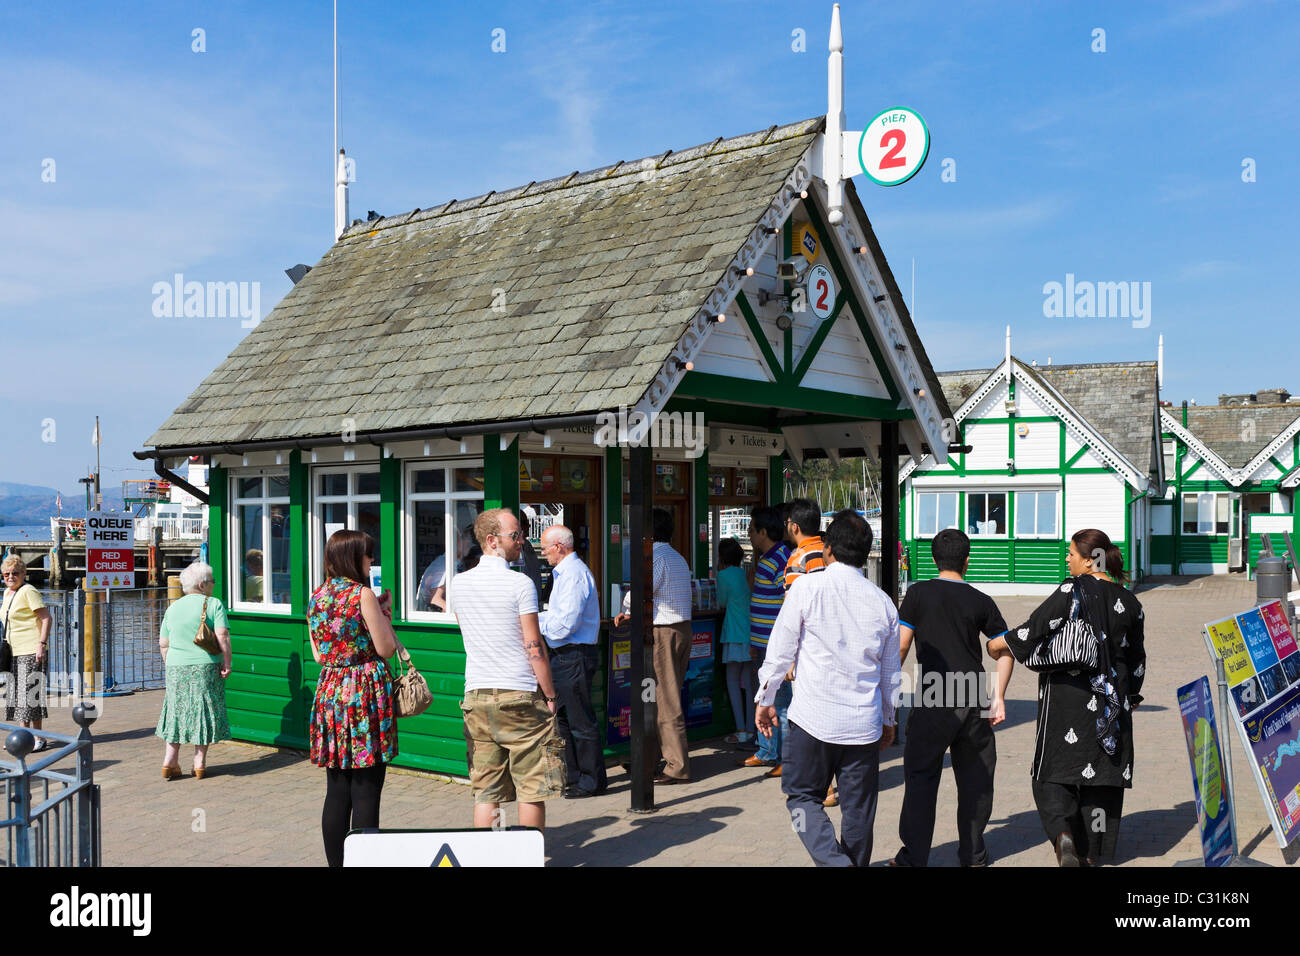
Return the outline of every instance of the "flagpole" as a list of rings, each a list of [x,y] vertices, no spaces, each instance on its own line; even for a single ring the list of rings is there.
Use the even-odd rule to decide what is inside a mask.
[[[94,510],[98,511],[102,510],[102,500],[100,482],[100,451],[101,437],[99,419],[98,414],[96,417],[95,436],[96,456],[96,465],[94,487],[94,502],[95,506]]]

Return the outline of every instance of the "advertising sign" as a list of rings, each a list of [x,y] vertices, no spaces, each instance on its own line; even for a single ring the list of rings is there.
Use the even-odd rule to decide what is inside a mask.
[[[691,649],[682,694],[682,708],[687,728],[711,724],[713,717],[714,661],[714,639],[717,622],[712,618],[691,620]]]
[[[1224,866],[1233,856],[1233,847],[1230,798],[1223,769],[1210,683],[1205,676],[1178,689],[1178,701],[1191,765],[1196,809],[1205,865],[1209,867]]]
[[[1285,846],[1300,833],[1300,685],[1264,706],[1242,722],[1243,731],[1253,758],[1252,767],[1263,792],[1279,838]]]
[[[1250,755],[1253,773],[1268,810],[1278,839],[1284,847],[1300,833],[1300,652],[1281,601],[1273,601],[1245,612],[1205,625],[1205,636],[1212,653],[1223,661],[1226,679],[1234,705],[1233,720]]]
[[[86,588],[99,590],[110,589],[126,589],[135,587],[134,549],[134,519],[129,515],[109,515],[93,512],[86,517]]]

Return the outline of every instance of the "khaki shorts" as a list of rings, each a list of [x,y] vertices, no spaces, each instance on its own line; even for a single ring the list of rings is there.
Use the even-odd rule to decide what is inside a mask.
[[[566,777],[563,740],[558,732],[555,719],[539,691],[476,689],[467,692],[461,704],[469,747],[470,780],[475,803],[537,802],[562,794]]]

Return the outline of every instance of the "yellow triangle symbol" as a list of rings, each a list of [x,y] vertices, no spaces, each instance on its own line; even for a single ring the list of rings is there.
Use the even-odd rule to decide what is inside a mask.
[[[441,868],[450,867],[459,868],[461,865],[452,851],[449,844],[444,843],[436,855],[430,866],[432,868]]]

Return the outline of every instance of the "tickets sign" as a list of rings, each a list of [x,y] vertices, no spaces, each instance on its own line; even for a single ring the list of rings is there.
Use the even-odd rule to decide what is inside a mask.
[[[135,587],[134,546],[134,519],[129,515],[108,515],[92,512],[86,519],[86,588],[97,590],[128,589]]]

